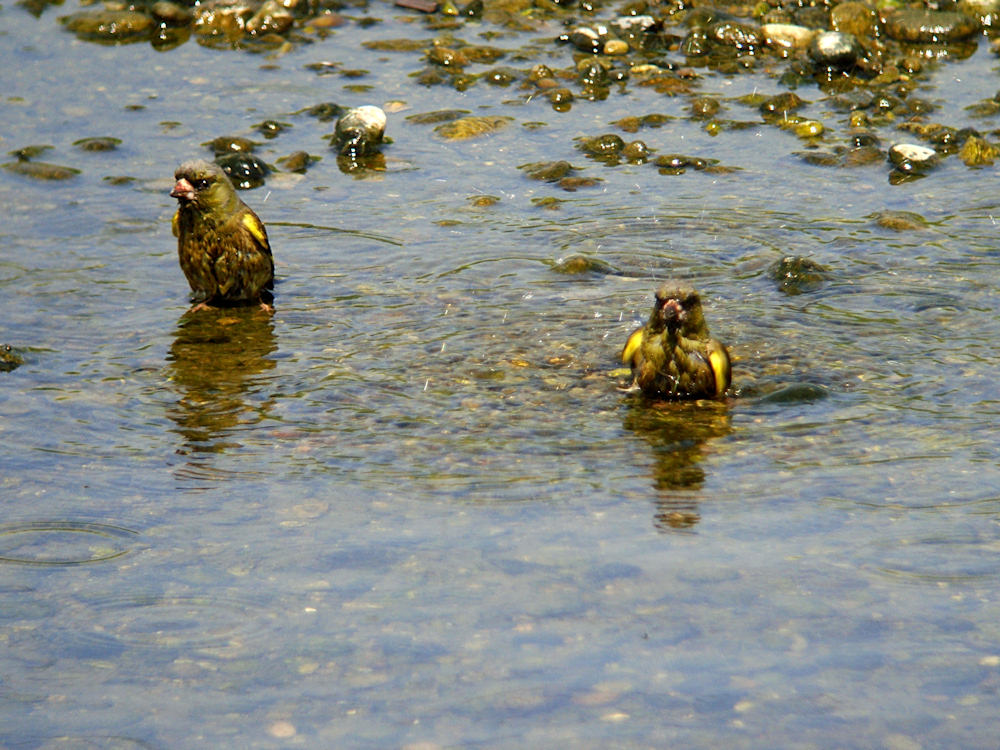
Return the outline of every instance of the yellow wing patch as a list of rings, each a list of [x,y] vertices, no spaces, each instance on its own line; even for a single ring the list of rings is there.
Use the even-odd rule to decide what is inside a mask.
[[[716,396],[721,396],[728,388],[731,382],[731,365],[729,356],[724,346],[713,340],[709,343],[708,352],[708,357],[715,379],[715,384]]]
[[[268,247],[267,237],[264,229],[257,217],[251,213],[245,213],[241,221],[243,225],[263,247]]]
[[[179,210],[175,212],[172,218],[172,232],[175,237],[179,237]]]
[[[630,364],[635,354],[642,344],[644,328],[640,326],[630,334],[621,354],[621,359],[624,364]]]

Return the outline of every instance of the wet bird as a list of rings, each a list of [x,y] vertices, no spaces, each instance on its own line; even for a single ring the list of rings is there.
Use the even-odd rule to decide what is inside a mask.
[[[212,306],[220,307],[257,304],[270,311],[273,300],[274,263],[266,231],[260,219],[240,198],[225,172],[216,164],[203,160],[192,160],[182,164],[175,172],[176,183],[170,195],[178,200],[178,208],[172,220],[173,233],[178,239],[179,262],[193,292],[194,309]]]
[[[722,343],[711,337],[703,314],[700,297],[693,288],[675,284],[666,284],[657,289],[654,305],[648,322],[630,335],[621,354],[622,361],[632,369],[634,387],[651,396],[673,399],[717,398],[723,395],[731,383],[731,366],[728,352]]]

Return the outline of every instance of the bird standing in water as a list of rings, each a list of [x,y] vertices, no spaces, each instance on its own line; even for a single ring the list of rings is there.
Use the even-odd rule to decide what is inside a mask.
[[[221,307],[258,304],[266,310],[272,310],[274,274],[274,263],[265,228],[258,216],[241,200],[225,172],[216,164],[203,160],[193,160],[183,163],[175,172],[176,183],[170,195],[178,200],[178,209],[172,220],[173,233],[178,239],[179,262],[192,290],[195,310],[211,306]]]
[[[666,284],[657,289],[654,305],[648,322],[630,335],[621,354],[622,361],[632,369],[634,386],[649,396],[673,399],[717,398],[723,396],[731,383],[731,366],[728,352],[722,343],[711,337],[703,314],[700,297],[695,289],[675,284]]]

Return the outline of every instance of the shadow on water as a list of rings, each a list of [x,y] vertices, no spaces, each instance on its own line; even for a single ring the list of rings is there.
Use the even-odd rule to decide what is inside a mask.
[[[629,397],[628,408],[623,421],[624,427],[646,441],[652,449],[654,460],[652,471],[653,485],[656,491],[654,525],[660,531],[689,528],[695,525],[700,519],[698,499],[707,474],[701,464],[712,440],[726,436],[732,431],[728,404],[713,402],[676,402],[652,401],[638,394]]]
[[[275,367],[275,361],[268,356],[277,350],[271,315],[258,308],[209,309],[187,314],[180,318],[168,356],[168,374],[177,394],[177,402],[168,409],[167,415],[176,425],[176,431],[184,440],[177,452],[190,457],[183,471],[199,476],[207,470],[205,455],[224,453],[240,445],[228,438],[242,425],[257,423],[269,410],[270,402],[265,394],[256,398],[257,388],[264,379],[260,376]]]

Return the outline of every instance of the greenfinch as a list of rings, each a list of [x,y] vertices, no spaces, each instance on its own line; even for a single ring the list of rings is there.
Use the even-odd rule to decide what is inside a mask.
[[[258,304],[270,311],[273,300],[274,262],[265,227],[257,215],[242,201],[225,172],[216,164],[203,160],[192,160],[182,164],[175,172],[176,183],[170,194],[179,202],[172,223],[173,233],[178,239],[178,253],[180,265],[191,287],[196,309],[210,306],[221,307]]]
[[[672,399],[718,398],[725,394],[731,383],[731,362],[726,346],[711,337],[703,313],[699,294],[692,288],[675,284],[666,284],[657,289],[654,305],[648,322],[630,335],[621,353],[622,362],[631,367],[634,386],[649,396]]]

